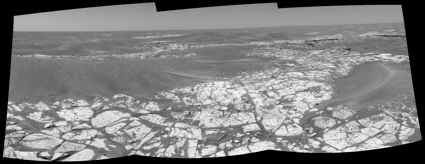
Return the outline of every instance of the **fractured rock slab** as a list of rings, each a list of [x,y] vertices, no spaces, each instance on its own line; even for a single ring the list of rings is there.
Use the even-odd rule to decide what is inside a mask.
[[[27,136],[21,141],[19,143],[25,146],[26,146],[37,149],[51,149],[57,146],[63,142],[63,140],[58,138],[53,137],[39,133],[35,133]]]

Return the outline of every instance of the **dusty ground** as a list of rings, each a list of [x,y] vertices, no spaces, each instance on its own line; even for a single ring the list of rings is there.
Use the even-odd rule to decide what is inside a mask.
[[[333,98],[323,103],[325,105],[342,103],[354,109],[360,109],[367,106],[373,105],[387,101],[400,100],[405,99],[414,100],[413,89],[413,85],[410,71],[402,66],[392,64],[388,64],[380,62],[375,62],[371,63],[368,63],[361,65],[355,69],[347,76],[342,77],[336,80],[335,82]]]

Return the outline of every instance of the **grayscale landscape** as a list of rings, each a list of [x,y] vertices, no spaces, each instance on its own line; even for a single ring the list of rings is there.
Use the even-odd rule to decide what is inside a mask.
[[[405,32],[404,23],[383,23],[376,24],[297,26],[203,30],[84,32],[14,32],[12,51],[5,141],[3,157],[43,161],[79,161],[109,159],[133,155],[172,158],[202,158],[244,155],[269,150],[274,151],[316,153],[337,153],[364,151],[387,148],[420,141],[421,139]]]

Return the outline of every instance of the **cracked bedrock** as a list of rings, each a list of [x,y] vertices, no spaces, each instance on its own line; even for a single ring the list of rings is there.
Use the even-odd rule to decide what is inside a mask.
[[[326,153],[364,151],[395,147],[421,140],[419,124],[408,55],[386,51],[358,52],[346,47],[326,47],[314,49],[295,49],[269,46],[265,44],[251,47],[225,47],[217,46],[196,50],[197,56],[189,56],[185,58],[131,59],[92,61],[21,57],[12,57],[12,63],[3,157],[28,160],[49,161],[82,161],[107,159],[128,156],[144,156],[174,158],[200,158],[242,155],[264,151],[278,151],[312,153]],[[357,45],[362,44],[361,39],[369,39],[374,35],[376,42],[389,36],[374,31],[360,36]],[[405,42],[404,36],[393,34],[391,42]],[[331,39],[333,43],[349,38],[335,35],[338,39]],[[313,40],[320,40],[316,35]],[[241,56],[239,51],[246,51]]]

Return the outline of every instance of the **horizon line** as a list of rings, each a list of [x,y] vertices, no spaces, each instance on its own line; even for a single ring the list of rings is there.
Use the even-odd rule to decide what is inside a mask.
[[[15,30],[12,32],[133,32],[152,31],[177,31],[202,30],[230,30],[235,29],[233,30],[240,29],[260,28],[265,28],[284,27],[297,27],[316,26],[329,26],[348,25],[361,25],[380,24],[397,24],[402,23],[404,24],[406,22],[402,21],[404,22],[398,22],[370,23],[357,23],[349,24],[351,23],[345,24],[334,24],[314,25],[292,25],[272,26],[266,26],[246,27],[226,28],[225,28],[199,29],[170,29],[152,30],[154,29],[148,30],[113,30],[109,31],[105,30],[91,31],[87,30],[87,31],[43,31],[42,30],[38,31],[15,31]]]

